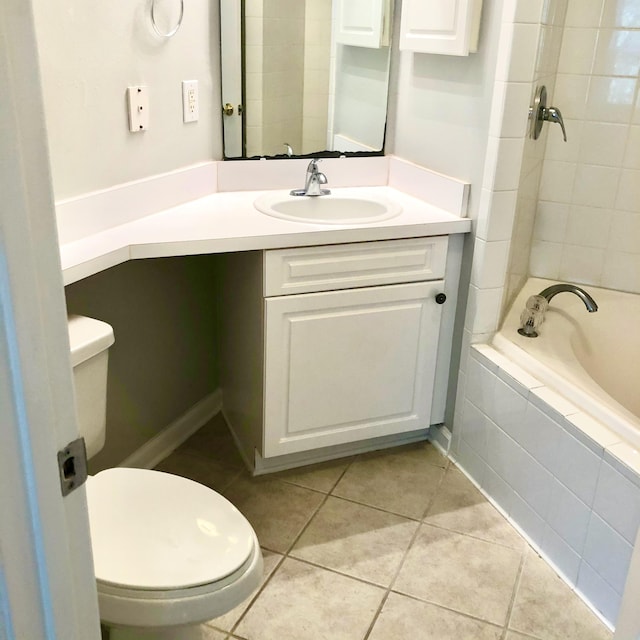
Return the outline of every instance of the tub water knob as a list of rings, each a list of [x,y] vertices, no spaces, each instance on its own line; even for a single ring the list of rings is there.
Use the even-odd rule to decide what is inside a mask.
[[[446,294],[442,293],[440,293],[435,296],[435,300],[437,304],[442,305],[446,300]]]

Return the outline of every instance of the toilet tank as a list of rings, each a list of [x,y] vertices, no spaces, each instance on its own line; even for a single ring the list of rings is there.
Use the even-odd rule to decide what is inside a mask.
[[[89,317],[70,315],[68,319],[68,326],[75,395],[75,402],[80,434],[85,440],[88,458],[92,457],[104,446],[106,431],[106,413],[108,349],[114,342],[113,329],[109,324]]]

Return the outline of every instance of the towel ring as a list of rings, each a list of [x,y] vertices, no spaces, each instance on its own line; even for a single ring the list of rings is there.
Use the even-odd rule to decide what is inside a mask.
[[[156,0],[152,0],[150,15],[151,15],[151,22],[154,30],[157,35],[163,38],[171,38],[177,33],[181,26],[183,20],[184,14],[184,0],[180,0],[180,14],[176,26],[170,31],[165,33],[160,30],[157,25],[155,17],[155,8]]]

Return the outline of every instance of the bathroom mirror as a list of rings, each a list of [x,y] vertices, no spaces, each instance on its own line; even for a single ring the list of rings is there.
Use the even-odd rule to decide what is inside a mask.
[[[393,0],[220,0],[221,26],[222,103],[225,159],[314,155],[319,156],[351,152],[382,153],[386,124]]]

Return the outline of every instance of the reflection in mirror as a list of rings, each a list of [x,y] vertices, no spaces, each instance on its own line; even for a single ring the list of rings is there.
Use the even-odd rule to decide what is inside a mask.
[[[226,0],[221,0],[222,91],[225,158],[295,155],[321,155],[325,152],[381,152],[384,146],[390,57],[389,36],[392,14],[392,0]]]

